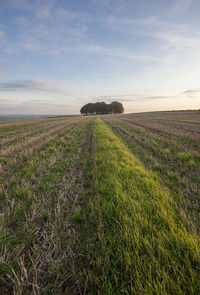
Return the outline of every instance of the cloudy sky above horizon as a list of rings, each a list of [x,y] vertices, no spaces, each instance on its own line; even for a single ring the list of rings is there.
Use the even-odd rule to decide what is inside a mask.
[[[194,0],[83,0],[0,0],[0,114],[78,114],[82,105],[89,102],[118,100],[124,104],[126,112],[138,112],[158,110],[191,109],[200,109],[200,103],[200,0]]]

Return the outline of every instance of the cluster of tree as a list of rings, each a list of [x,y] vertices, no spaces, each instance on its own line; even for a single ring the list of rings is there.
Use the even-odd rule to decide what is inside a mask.
[[[124,108],[122,104],[118,102],[114,101],[109,104],[104,103],[106,102],[89,103],[83,106],[80,111],[81,114],[86,114],[84,115],[93,114],[117,114],[122,113],[124,112]]]

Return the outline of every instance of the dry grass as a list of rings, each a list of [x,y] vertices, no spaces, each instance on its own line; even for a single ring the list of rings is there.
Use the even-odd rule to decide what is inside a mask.
[[[180,119],[177,120],[177,112],[158,112],[156,113],[148,113],[128,115],[121,116],[121,119],[126,121],[131,122],[137,125],[142,126],[158,132],[163,132],[169,134],[173,136],[179,136],[184,139],[189,140],[200,141],[200,129],[199,124],[189,123],[189,121],[195,121],[200,122],[200,112],[189,113],[187,117],[186,112],[180,113],[178,118],[185,118],[185,122],[181,122]],[[180,115],[184,113],[184,115]]]
[[[52,128],[52,132],[49,132],[41,144],[41,137],[37,142],[37,144],[24,151],[21,148],[15,163],[9,164],[4,171],[3,183],[1,187],[1,244],[0,289],[3,294],[61,294],[71,292],[70,290],[77,290],[79,283],[73,270],[73,266],[74,256],[73,249],[77,239],[73,226],[73,218],[78,206],[78,199],[81,194],[83,186],[83,166],[81,166],[83,154],[82,150],[85,149],[85,139],[87,123],[81,124],[77,124],[77,120],[71,119],[59,128]],[[85,119],[79,119],[79,123],[85,121]],[[21,152],[23,156],[23,160],[19,157]],[[26,155],[26,160],[24,160],[24,155]]]

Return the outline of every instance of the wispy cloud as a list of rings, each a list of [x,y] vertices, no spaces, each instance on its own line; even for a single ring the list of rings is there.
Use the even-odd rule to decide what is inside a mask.
[[[140,94],[134,93],[132,94],[122,94],[116,95],[118,94],[110,95],[105,95],[97,97],[90,97],[90,100],[94,101],[92,102],[99,101],[105,101],[109,102],[113,101],[128,102],[146,101],[150,100],[154,101],[155,100],[172,99],[178,96],[170,95],[156,95]]]
[[[187,10],[190,5],[191,5],[192,1],[193,0],[175,0],[175,2],[173,6],[172,7],[172,11],[174,12],[178,12]]]
[[[4,31],[3,30],[2,26],[0,26],[0,38],[1,42],[4,41],[5,41],[6,37],[6,35]]]
[[[198,89],[199,78],[196,74],[199,70],[200,33],[197,13],[192,16],[192,2],[196,2],[195,9],[199,6],[198,0],[186,0],[154,1],[144,0],[140,3],[136,1],[126,0],[79,0],[75,1],[37,0],[8,0],[1,6],[5,11],[4,25],[0,25],[0,49],[1,69],[8,73],[5,81],[4,71],[0,71],[1,80],[0,87],[1,96],[10,98],[15,97],[18,101],[27,100],[21,105],[31,109],[33,104],[44,109],[46,104],[43,100],[51,100],[50,106],[54,102],[60,102],[64,108],[66,96],[67,100],[77,104],[81,96],[81,101],[96,100],[119,100],[130,105],[137,105],[141,101],[141,105],[166,104],[168,99],[179,98],[192,101],[198,100],[199,90],[186,90],[185,92],[172,95],[167,93],[169,88],[172,93],[187,89]],[[57,83],[60,78],[67,83]],[[114,95],[109,95],[117,92],[122,94]],[[42,100],[36,102],[35,98]],[[188,15],[184,12],[188,9]]]
[[[0,23],[0,48],[1,52],[0,53],[3,57],[3,54],[11,54],[16,52],[16,44],[13,44],[12,41],[10,41],[7,35],[5,28]],[[4,58],[5,60],[5,55]]]
[[[200,89],[195,89],[197,90],[188,90],[184,91],[184,94],[191,97],[200,97]]]
[[[7,106],[12,105],[18,103],[16,101],[12,99],[8,99],[2,98],[0,96],[0,106]]]
[[[160,19],[156,16],[148,16],[145,18],[126,18],[122,17],[120,18],[117,16],[113,15],[108,18],[108,22],[109,22],[112,29],[118,31],[128,34],[150,38],[161,41],[160,45],[158,45],[158,50],[157,55],[159,55],[159,49],[166,49],[170,48],[176,49],[185,47],[186,48],[191,48],[193,49],[200,48],[200,35],[197,30],[193,26],[180,23],[181,22],[172,22]]]
[[[68,91],[60,88],[56,88],[59,86],[59,83],[55,81],[49,81],[31,80],[26,80],[22,81],[16,81],[0,83],[0,91],[13,91],[32,90],[43,91],[47,92],[51,92],[61,94],[69,95],[71,93]]]
[[[151,54],[139,54],[135,50],[129,51],[126,47],[112,46],[106,46],[100,43],[98,44],[89,38],[88,29],[94,24],[101,27],[106,26],[109,31],[118,30],[129,35],[136,35],[159,40],[164,44],[159,45],[161,49],[169,47],[175,48],[184,46],[191,47],[200,47],[200,40],[198,34],[191,33],[192,29],[190,30],[185,26],[178,23],[172,23],[162,20],[155,16],[149,16],[145,18],[127,18],[114,14],[105,15],[101,18],[98,16],[90,14],[85,11],[71,10],[56,5],[56,1],[37,1],[32,4],[30,0],[25,6],[27,10],[31,6],[34,13],[30,18],[22,16],[16,18],[15,22],[18,28],[17,42],[14,44],[5,44],[11,53],[17,50],[25,50],[30,52],[54,56],[63,56],[68,52],[92,52],[101,55],[113,57],[127,58],[131,60],[136,60],[166,63],[172,62],[168,56],[164,56],[162,52],[157,51],[155,56]],[[14,3],[24,9],[23,6],[25,1],[21,0],[19,3],[15,0]],[[100,3],[109,4],[111,0],[105,0]],[[98,5],[99,1],[90,0]],[[183,0],[184,3],[189,1]]]
[[[69,52],[89,52],[104,56],[109,56],[114,58],[119,57],[134,60],[167,63],[171,60],[162,56],[157,55],[155,56],[143,54],[137,54],[136,52],[128,50],[126,47],[112,46],[106,46],[100,43],[98,44],[92,40],[88,39],[88,27],[95,23],[99,26],[103,26],[107,25],[107,28],[113,30],[114,26],[119,26],[122,30],[124,25],[126,33],[133,30],[127,30],[126,26],[136,24],[140,26],[159,26],[158,21],[153,17],[149,17],[146,19],[125,19],[121,17],[112,17],[114,16],[100,18],[96,16],[94,17],[85,11],[70,10],[56,6],[54,1],[44,2],[45,3],[38,1],[37,5],[33,5],[33,9],[36,13],[29,19],[24,16],[17,17],[15,21],[19,31],[17,47],[19,51],[24,50],[41,54],[56,56],[63,56]],[[109,4],[111,0],[104,0],[103,4]],[[152,34],[152,37],[159,38],[159,35]],[[137,33],[142,34],[142,31],[138,30]],[[9,46],[11,49],[15,47],[13,43],[13,46]],[[94,3],[98,4],[97,1],[93,0]],[[20,5],[23,5],[23,0]],[[146,30],[143,31],[147,34]]]
[[[19,54],[25,50],[26,51],[42,54],[57,55],[64,53],[62,49],[66,49],[71,46],[79,44],[82,39],[85,38],[85,34],[87,30],[88,19],[90,19],[90,15],[88,13],[76,10],[70,10],[60,4],[58,5],[57,1],[53,0],[44,1],[14,0],[8,0],[8,5],[21,11],[21,15],[15,17],[12,21],[15,25],[16,28],[15,33],[15,40],[7,38],[4,28],[0,24],[0,38],[2,51],[6,53],[17,53]],[[26,9],[28,12],[29,16],[27,16]]]
[[[173,99],[182,98],[186,96],[193,97],[195,98],[200,97],[200,89],[195,89],[197,90],[187,90],[183,92],[171,94],[143,94],[139,93],[125,94],[117,94],[97,96],[93,96],[88,99],[92,101],[92,102],[99,101],[105,101],[110,102],[116,100],[122,102],[133,102],[153,101],[158,100]],[[82,97],[81,100],[84,100]]]
[[[23,101],[21,102],[8,99],[6,100],[0,99],[0,113],[3,114],[44,114],[71,114],[78,113],[77,107],[72,104],[67,103],[65,104],[61,104],[47,100],[35,100]]]
[[[68,51],[73,51],[86,52],[100,54],[104,56],[116,57],[120,57],[131,60],[150,61],[155,62],[170,63],[170,60],[165,58],[161,58],[156,56],[146,55],[139,54],[135,54],[125,48],[121,47],[107,47],[95,44],[87,44],[85,45],[81,45],[73,48],[69,48],[65,50]]]
[[[25,0],[7,0],[7,3],[12,7],[25,10],[31,10],[33,6],[33,2],[35,1]]]
[[[0,76],[5,76],[6,74],[7,73],[2,70],[0,70]]]
[[[35,105],[34,106],[38,105],[39,106],[49,106],[61,108],[63,107],[65,108],[69,105],[67,104],[62,104],[56,103],[52,101],[46,100],[37,100],[39,99],[35,100],[24,101],[20,104],[24,105],[29,106]]]
[[[83,37],[86,30],[86,25],[90,17],[87,13],[75,10],[70,10],[60,6],[54,1],[43,1],[45,2],[38,1],[36,6],[34,3],[33,7],[34,13],[30,19],[24,17],[20,17],[16,19],[16,23],[19,27],[20,37],[22,41],[25,41],[27,37],[27,43],[29,40],[31,44],[37,41],[39,41],[44,44],[48,41],[48,46],[51,41],[59,40],[60,46],[63,44],[70,44],[74,36],[74,41],[78,38]],[[54,43],[52,41],[51,45]]]
[[[108,5],[113,1],[111,0],[99,0],[101,1],[97,0],[91,0],[91,3],[99,6],[102,5]]]

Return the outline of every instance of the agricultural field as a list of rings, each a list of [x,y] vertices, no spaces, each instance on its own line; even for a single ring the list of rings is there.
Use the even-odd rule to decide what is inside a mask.
[[[191,294],[195,295],[200,293],[200,120],[200,112],[190,111],[186,112],[165,112],[119,115],[85,116],[52,118],[27,120],[0,123],[0,294],[6,295],[41,294],[97,294],[101,295],[136,294]]]

